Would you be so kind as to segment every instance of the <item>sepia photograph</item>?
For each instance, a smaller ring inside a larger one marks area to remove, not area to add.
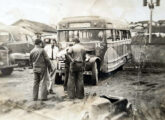
[[[0,9],[0,120],[165,120],[165,16],[164,12],[165,8],[165,0],[1,0]]]

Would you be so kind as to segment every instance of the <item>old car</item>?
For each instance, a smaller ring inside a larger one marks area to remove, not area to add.
[[[0,61],[0,69],[2,73],[3,74],[7,75],[12,73],[14,67],[24,67],[29,65],[29,54],[33,47],[34,47],[33,42],[32,36],[33,34],[26,30],[22,28],[14,26],[0,26]]]
[[[5,47],[0,46],[0,70],[1,74],[5,75],[9,75],[13,72],[13,68],[15,67],[14,63],[13,65],[10,64],[9,57],[9,50]]]

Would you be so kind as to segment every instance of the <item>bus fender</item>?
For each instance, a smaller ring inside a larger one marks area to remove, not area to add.
[[[95,56],[93,58],[92,56],[89,60],[90,63],[94,63],[96,61],[100,61],[100,58]]]
[[[92,66],[96,61],[98,66],[99,70],[100,68],[101,59],[99,57],[93,56],[95,57],[91,57],[89,60],[89,62],[91,65]]]

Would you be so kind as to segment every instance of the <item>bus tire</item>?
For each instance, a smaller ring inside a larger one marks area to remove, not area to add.
[[[62,75],[59,75],[59,73],[56,73],[55,78],[55,84],[61,84],[62,82]]]
[[[13,72],[13,68],[5,68],[1,70],[3,76],[4,75],[9,75]]]
[[[94,63],[92,67],[92,74],[91,81],[92,85],[97,85],[98,83],[99,77],[99,73],[98,69],[97,62],[94,62]]]
[[[118,70],[121,71],[123,70],[123,65],[119,67]]]

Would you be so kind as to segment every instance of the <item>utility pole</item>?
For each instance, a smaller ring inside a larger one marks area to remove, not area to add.
[[[156,6],[160,6],[160,0],[156,0],[155,2],[152,0],[143,0],[143,6],[147,6],[147,4],[150,10],[150,16],[149,29],[149,43],[151,43],[152,39],[152,22],[153,22],[152,18],[153,10],[155,6],[156,4]]]

